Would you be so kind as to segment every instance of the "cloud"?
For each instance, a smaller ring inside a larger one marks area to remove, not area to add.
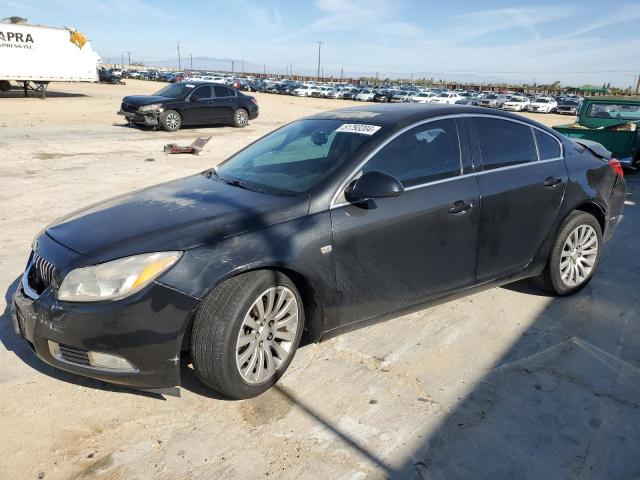
[[[517,28],[524,28],[536,39],[542,38],[536,27],[542,24],[562,20],[575,15],[576,11],[575,7],[567,6],[546,6],[544,7],[518,7],[486,10],[468,13],[458,16],[454,21],[458,24],[452,31],[455,40],[469,40],[489,34]]]

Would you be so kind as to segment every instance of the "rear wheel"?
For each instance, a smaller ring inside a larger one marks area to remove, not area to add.
[[[192,351],[193,365],[197,375],[208,386],[231,398],[241,399],[257,396],[274,385],[290,364],[299,344],[304,324],[304,311],[301,298],[295,286],[287,276],[278,272],[267,270],[260,270],[231,278],[220,285],[206,298],[196,316],[192,334]]]
[[[569,295],[575,293],[588,284],[596,270],[601,256],[602,248],[602,231],[599,222],[590,214],[580,211],[574,211],[565,220],[556,237],[545,269],[540,276],[535,278],[536,285],[545,290],[560,295]]]
[[[249,119],[249,115],[247,111],[243,108],[239,108],[234,112],[233,119],[233,126],[238,128],[242,128],[248,125]]]
[[[166,131],[171,132],[179,130],[182,125],[182,120],[181,116],[177,111],[173,110],[166,110],[162,112],[159,118],[159,122],[162,129]]]

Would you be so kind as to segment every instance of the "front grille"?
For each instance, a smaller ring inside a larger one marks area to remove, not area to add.
[[[59,347],[60,351],[60,355],[62,359],[68,362],[82,365],[86,366],[90,366],[88,355],[88,351],[83,349],[66,345],[60,344]]]
[[[37,294],[41,294],[52,282],[56,271],[53,265],[35,252],[34,251],[29,272],[27,278],[29,287],[34,290]]]
[[[126,102],[123,102],[121,105],[121,110],[125,112],[135,113],[138,109],[138,107],[133,105]]]

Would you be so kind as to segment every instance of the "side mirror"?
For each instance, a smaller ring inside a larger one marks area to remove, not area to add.
[[[345,191],[346,198],[351,201],[359,201],[370,198],[382,198],[399,196],[404,190],[404,188],[399,180],[392,176],[378,171],[372,171],[364,174],[351,186]]]

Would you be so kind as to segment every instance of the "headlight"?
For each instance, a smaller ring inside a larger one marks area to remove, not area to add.
[[[162,104],[158,103],[157,104],[153,104],[149,105],[141,106],[138,111],[141,112],[149,112],[161,110],[161,108]]]
[[[123,258],[98,265],[76,269],[67,274],[60,287],[57,295],[59,300],[78,302],[87,302],[122,299],[142,289],[167,270],[178,261],[183,252],[177,251],[141,254]]]

